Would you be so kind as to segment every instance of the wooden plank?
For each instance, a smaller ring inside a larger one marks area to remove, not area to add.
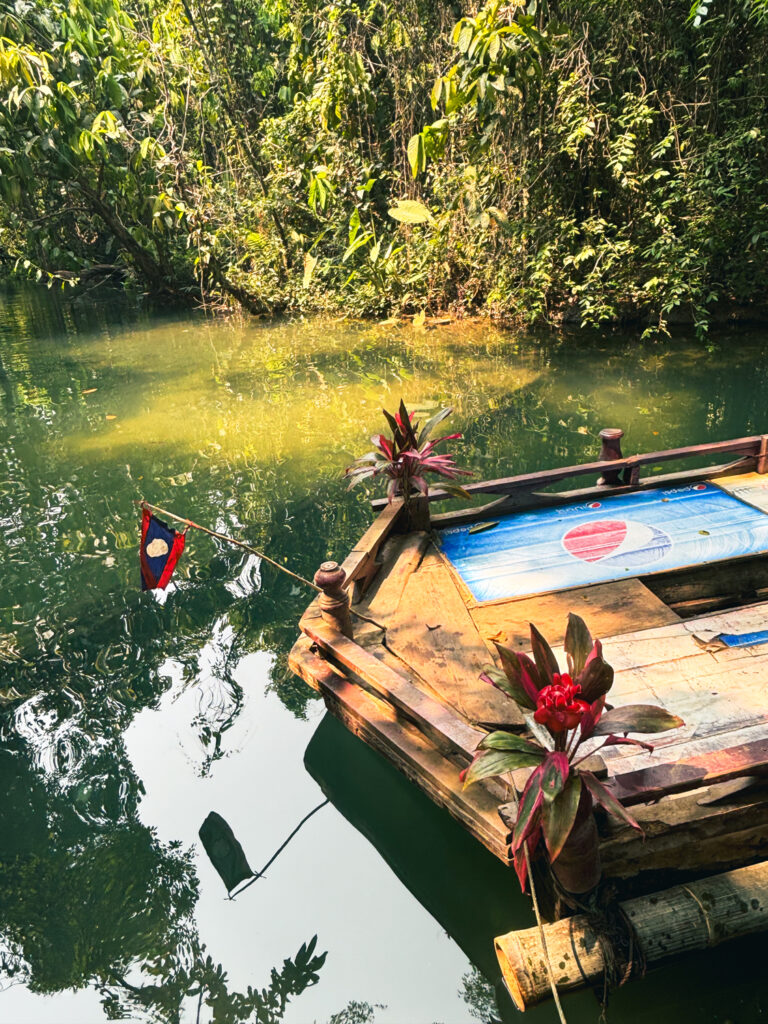
[[[759,592],[768,588],[768,557],[763,553],[714,562],[705,562],[685,568],[641,577],[644,584],[665,603],[676,608],[688,602],[709,598],[725,598],[733,602],[741,598],[748,600]]]
[[[527,511],[539,508],[603,498],[607,495],[627,494],[632,492],[690,483],[705,480],[720,484],[722,479],[754,465],[754,458],[742,458],[734,462],[688,471],[639,477],[630,484],[613,486],[597,485],[585,488],[571,489],[553,493],[533,490],[522,490],[482,505],[445,513],[431,514],[431,521],[433,528],[462,525],[480,520],[490,519],[497,515],[518,511]]]
[[[402,716],[414,723],[435,745],[440,752],[461,755],[465,760],[471,758],[485,733],[477,730],[416,686],[405,674],[405,668],[402,674],[383,663],[368,651],[330,627],[321,619],[313,619],[302,623],[306,634],[315,641],[326,657],[341,667],[347,676],[394,706]]]
[[[740,474],[727,479],[717,481],[718,486],[733,496],[763,511],[768,511],[768,482],[758,468],[757,472]]]
[[[366,591],[378,572],[380,567],[378,556],[380,548],[398,523],[403,508],[401,499],[386,505],[341,565],[347,576],[347,586],[353,587],[353,601],[357,601]]]
[[[509,477],[464,484],[464,489],[471,494],[508,494],[521,490],[530,490],[555,483],[568,478],[589,475],[600,475],[608,466],[613,473],[628,470],[632,472],[636,467],[661,464],[665,462],[694,457],[735,453],[757,459],[760,449],[760,434],[750,437],[718,442],[714,442],[631,456],[610,462],[600,461],[551,469]],[[436,501],[450,496],[437,488],[429,492],[428,501]],[[375,510],[384,507],[385,498],[371,502]]]
[[[480,672],[490,663],[489,653],[442,558],[434,549],[425,554],[420,570],[408,580],[397,615],[388,631],[388,641],[440,698],[443,703],[453,708],[467,721],[489,727],[519,728],[525,722],[517,705],[493,687],[479,679]]]
[[[385,553],[385,568],[380,575],[378,585],[368,600],[358,606],[359,610],[388,626],[393,624],[406,586],[418,567],[430,542],[428,534],[424,532],[415,532],[392,538],[388,543]]]
[[[327,707],[352,732],[381,754],[427,794],[435,803],[444,808],[505,864],[510,863],[506,852],[512,835],[496,813],[498,801],[481,783],[464,791],[459,776],[459,766],[439,754],[417,729],[402,722],[390,705],[351,683],[325,660],[312,652],[308,638],[302,638],[295,646],[291,655],[291,667],[303,678],[311,677],[323,696]]]
[[[606,877],[632,879],[634,888],[648,886],[647,873],[654,871],[689,871],[722,869],[743,864],[768,852],[768,784],[760,778],[751,787],[729,795],[717,796],[724,784],[693,791],[634,808],[632,813],[643,829],[642,835],[628,826],[619,825],[606,819],[601,824],[601,860]],[[646,874],[646,880],[636,880],[640,873]]]
[[[768,629],[768,602],[763,601],[754,604],[746,605],[722,611],[717,614],[698,617],[684,621],[684,628],[692,634],[703,637],[716,635],[721,633],[738,634],[757,632]]]
[[[631,578],[545,595],[476,605],[470,609],[470,614],[482,637],[490,637],[502,633],[508,645],[523,650],[530,650],[529,623],[533,622],[552,645],[563,644],[568,615],[571,611],[583,617],[594,637],[602,639],[626,632],[628,623],[639,629],[680,622],[679,616],[658,599],[639,579]]]
[[[605,782],[615,796],[626,806],[658,799],[671,793],[676,793],[746,775],[768,772],[768,737],[754,742],[684,759],[671,763],[653,766],[613,776]]]

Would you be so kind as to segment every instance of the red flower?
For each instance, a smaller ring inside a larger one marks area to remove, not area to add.
[[[552,683],[539,691],[534,719],[549,729],[550,733],[557,734],[575,728],[580,722],[584,714],[590,710],[590,705],[577,697],[581,690],[580,685],[573,683],[571,676],[566,673],[560,674],[554,673]]]

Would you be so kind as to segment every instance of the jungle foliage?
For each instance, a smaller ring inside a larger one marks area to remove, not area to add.
[[[702,333],[718,309],[761,305],[768,278],[763,252],[768,234],[767,72],[768,34],[764,0],[647,0],[539,0],[461,4],[444,0],[15,0],[0,17],[0,255],[7,269],[56,283],[124,273],[150,292],[241,304],[253,312],[329,309],[368,315],[481,312],[526,323],[599,323],[636,318],[662,331],[675,316],[692,319]]]

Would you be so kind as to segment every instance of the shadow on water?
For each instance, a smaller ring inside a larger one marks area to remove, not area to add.
[[[504,988],[494,951],[493,938],[510,930],[535,926],[529,897],[521,893],[516,878],[457,823],[381,757],[327,713],[311,739],[304,756],[305,767],[338,811],[372,844],[393,872],[466,954],[474,970],[464,977],[464,998],[473,1017],[482,1021],[497,1015],[505,1024],[522,1019]],[[686,1021],[747,1024],[762,1018],[766,1003],[765,958],[768,953],[768,941],[759,936],[681,959],[630,983],[610,996],[607,1020],[627,1024],[656,1021]],[[564,1009],[571,1024],[597,1023],[600,1013],[597,996],[589,990],[564,997]],[[554,1006],[545,1004],[527,1011],[524,1019],[535,1023],[555,1020]]]
[[[167,1022],[195,1021],[202,991],[202,1021],[280,1020],[290,997],[322,987],[335,961],[321,962],[323,937],[312,947],[319,897],[303,906],[295,879],[261,879],[246,896],[255,899],[260,886],[284,886],[278,895],[302,920],[294,956],[271,972],[263,957],[249,975],[255,988],[227,979],[227,965],[207,951],[197,847],[162,833],[163,819],[144,820],[149,780],[138,774],[124,740],[132,724],[162,710],[182,692],[193,699],[181,740],[169,734],[167,744],[182,746],[193,778],[214,784],[228,764],[244,765],[250,752],[232,741],[253,697],[239,669],[253,655],[264,655],[264,687],[274,703],[257,705],[266,730],[302,724],[319,713],[312,692],[287,671],[286,660],[307,595],[298,586],[247,555],[200,536],[191,537],[173,584],[162,598],[138,592],[136,498],[144,497],[262,547],[307,577],[326,557],[346,554],[371,518],[366,494],[345,491],[339,475],[401,394],[424,411],[454,404],[454,425],[466,434],[460,459],[486,478],[593,458],[601,426],[624,426],[628,452],[765,431],[768,381],[762,334],[724,335],[707,351],[687,339],[644,349],[631,339],[521,339],[485,326],[454,325],[434,332],[355,324],[218,322],[183,312],[147,310],[130,297],[98,291],[83,301],[25,288],[0,295],[0,896],[0,966],[7,985],[26,986],[30,994],[96,988],[107,1012]],[[307,751],[306,766],[345,817],[372,843],[401,882],[454,940],[468,960],[459,1012],[488,1020],[498,982],[492,935],[531,919],[513,878],[442,812],[336,723],[324,719]],[[615,995],[611,1019],[628,1023],[663,1019],[756,1021],[768,1006],[759,967],[767,945],[754,940],[664,971]],[[391,1007],[381,1020],[429,1024],[429,1013],[409,1014],[404,974],[384,979]],[[346,989],[313,1006],[312,1019],[362,1024],[380,1011],[360,1001],[332,1019],[327,1008],[349,999]],[[596,1020],[594,999],[588,993],[567,1001],[571,1023]],[[242,777],[239,784],[281,791],[275,779]],[[285,732],[297,765],[306,735]],[[398,944],[400,922],[386,922],[386,941]],[[447,1024],[457,1002],[440,1003]],[[551,1007],[530,1016],[551,1021]],[[516,1016],[502,997],[504,1020]],[[174,803],[189,799],[182,786]]]

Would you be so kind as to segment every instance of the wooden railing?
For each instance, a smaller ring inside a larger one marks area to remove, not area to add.
[[[624,431],[606,428],[600,435],[603,445],[599,461],[461,485],[469,494],[485,494],[510,495],[520,492],[528,492],[571,478],[600,475],[599,484],[608,488],[631,487],[639,485],[641,468],[682,459],[733,454],[754,461],[754,469],[759,473],[768,473],[768,434],[750,436],[733,440],[701,444],[625,457],[621,454],[620,441]],[[430,503],[452,497],[436,487],[428,496]],[[375,499],[372,503],[373,508],[378,511],[387,506],[387,499]],[[745,461],[744,469],[750,468]]]

